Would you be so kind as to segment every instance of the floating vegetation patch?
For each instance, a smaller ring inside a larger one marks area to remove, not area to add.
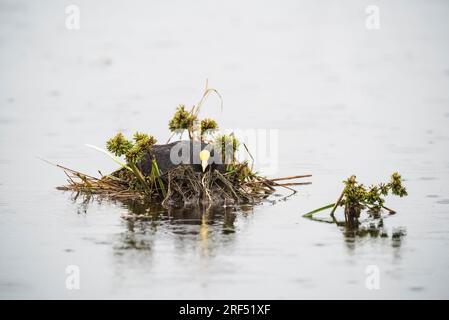
[[[172,134],[166,144],[158,144],[155,137],[146,133],[136,132],[131,139],[127,139],[121,132],[106,142],[106,150],[94,146],[88,145],[112,158],[120,167],[110,174],[94,177],[60,165],[56,165],[63,170],[68,178],[68,184],[57,189],[72,191],[83,195],[104,197],[121,201],[140,201],[157,203],[166,208],[174,206],[184,206],[203,204],[220,204],[229,205],[245,203],[257,203],[271,195],[279,187],[290,190],[290,195],[297,192],[291,187],[310,183],[294,181],[312,176],[304,175],[269,179],[253,171],[253,165],[247,160],[239,162],[235,153],[243,146],[250,158],[254,160],[247,146],[232,134],[226,135],[218,133],[219,127],[216,121],[210,118],[200,119],[199,114],[202,105],[209,94],[214,93],[221,97],[215,89],[211,89],[207,87],[199,103],[188,110],[185,105],[179,105],[168,124],[168,128]],[[183,135],[187,130],[188,140],[182,140]],[[178,134],[180,141],[170,142]]]
[[[385,197],[390,194],[402,197],[407,196],[406,188],[402,184],[402,179],[400,174],[396,172],[391,175],[390,182],[377,185],[372,185],[366,188],[363,184],[356,182],[356,176],[353,175],[343,182],[345,186],[341,194],[335,203],[332,203],[314,210],[304,215],[304,217],[317,221],[330,223],[334,223],[338,225],[343,225],[351,229],[358,229],[361,223],[360,218],[362,211],[366,211],[369,218],[376,219],[381,217],[382,210],[386,210],[390,214],[395,214],[395,211],[385,206]],[[334,215],[338,207],[344,207],[344,221],[338,221]],[[317,217],[316,215],[320,212],[331,209],[329,218]],[[371,222],[372,227],[375,222]],[[373,228],[378,230],[381,228]]]

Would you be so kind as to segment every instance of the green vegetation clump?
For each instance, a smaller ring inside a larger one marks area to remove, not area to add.
[[[107,150],[119,157],[125,155],[128,164],[135,163],[140,160],[144,155],[150,151],[153,145],[157,143],[157,140],[152,136],[144,133],[136,132],[134,135],[134,143],[133,143],[125,138],[122,133],[119,133],[115,136],[107,141],[106,144]]]
[[[214,132],[218,130],[218,125],[216,121],[212,119],[208,118],[201,120],[200,128],[201,132],[201,136],[202,136],[207,132]]]
[[[236,153],[240,147],[240,143],[238,139],[232,134],[228,135],[224,134],[220,135],[218,135],[215,139],[215,147],[220,153],[221,151],[222,158],[222,162],[225,163],[234,163],[236,160]]]
[[[197,120],[197,116],[193,114],[193,113],[186,110],[184,105],[180,104],[177,108],[175,113],[173,117],[169,122],[169,130],[174,133],[183,130],[187,130],[189,133],[189,137],[192,138],[192,133],[194,126],[195,121]]]
[[[119,157],[126,154],[132,147],[133,146],[132,142],[128,140],[124,137],[122,133],[118,133],[116,136],[108,140],[106,143],[107,150]]]
[[[378,211],[384,208],[385,199],[384,197],[390,194],[402,197],[407,196],[406,188],[402,184],[402,179],[400,174],[396,172],[391,175],[391,179],[389,183],[381,183],[378,185],[372,185],[367,188],[362,184],[359,184],[356,180],[356,176],[353,175],[343,182],[345,185],[343,192],[343,196],[339,202],[339,206],[344,206],[349,208],[358,214],[362,210],[367,208],[373,211]]]
[[[395,211],[385,206],[385,197],[391,194],[397,196],[402,197],[407,196],[407,189],[402,185],[403,180],[400,174],[396,172],[391,175],[390,182],[366,187],[362,184],[357,182],[355,174],[351,176],[343,182],[345,186],[337,202],[330,204],[314,210],[304,215],[304,217],[320,221],[336,223],[338,224],[334,214],[338,206],[344,207],[345,224],[350,227],[357,227],[359,223],[358,220],[363,210],[367,209],[372,216],[378,216],[382,209],[386,210],[391,214],[397,213]],[[321,211],[332,208],[330,215],[333,221],[331,221],[313,218],[315,214]]]
[[[140,190],[145,194],[149,194],[153,193],[153,189],[151,186],[155,184],[155,179],[158,175],[157,171],[149,177],[145,177],[137,166],[137,164],[144,156],[150,152],[153,146],[158,141],[152,136],[144,133],[136,132],[133,137],[135,143],[133,143],[125,138],[122,133],[119,133],[105,143],[108,151],[119,157],[124,155],[126,160],[126,165],[122,166],[133,173],[133,177],[128,175],[129,187]],[[164,192],[162,187],[162,192]]]
[[[131,149],[130,149],[126,155],[126,158],[128,162],[136,163],[142,159],[144,155],[150,152],[154,144],[156,144],[157,140],[152,136],[151,136],[137,132],[134,136],[135,143]]]

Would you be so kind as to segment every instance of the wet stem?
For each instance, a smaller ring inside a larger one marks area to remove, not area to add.
[[[129,166],[137,178],[147,194],[149,194],[151,191],[142,174],[138,168],[137,167],[135,163],[130,163],[132,162],[128,163]]]
[[[162,194],[165,199],[166,196],[166,191],[164,183],[161,177],[160,171],[158,166],[157,163],[156,159],[152,159],[152,177],[156,179],[159,185],[159,187],[161,190]]]

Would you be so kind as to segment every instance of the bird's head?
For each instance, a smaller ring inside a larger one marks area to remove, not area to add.
[[[201,151],[199,155],[201,161],[202,169],[203,173],[205,171],[207,166],[208,166],[208,161],[210,157],[210,152],[207,150],[205,149]]]

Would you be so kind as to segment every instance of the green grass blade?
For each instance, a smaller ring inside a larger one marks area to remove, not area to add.
[[[151,193],[151,189],[147,182],[146,181],[144,176],[138,168],[136,164],[135,163],[131,163],[129,164],[130,168],[141,184],[142,186],[145,190],[147,194],[149,194]]]
[[[121,161],[120,160],[120,159],[112,154],[106,150],[100,148],[89,144],[86,144],[87,147],[91,148],[109,156],[112,160],[122,167],[127,169],[133,172],[133,170],[127,165]]]
[[[306,218],[311,218],[313,215],[317,213],[334,207],[335,203],[334,203],[327,205],[314,210],[307,213],[302,216]]]
[[[165,186],[161,177],[161,176],[159,168],[155,159],[153,159],[152,162],[152,172],[157,180],[162,193],[164,198],[166,197],[166,191]]]

